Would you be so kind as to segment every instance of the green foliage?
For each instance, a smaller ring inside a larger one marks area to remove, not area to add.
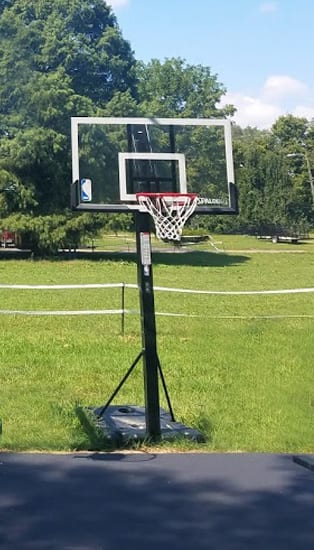
[[[293,116],[294,115],[288,115],[279,117],[272,127],[272,134],[275,139],[281,146],[286,147],[284,146],[290,147],[295,144],[299,144],[303,142],[306,138],[308,123],[307,119]]]
[[[174,117],[223,117],[234,113],[234,108],[230,106],[223,108],[219,107],[219,103],[225,92],[225,87],[217,80],[217,75],[213,75],[210,68],[199,65],[188,65],[185,60],[178,58],[171,58],[162,62],[156,59],[146,64],[142,63],[137,63],[138,93],[142,112],[147,116]]]
[[[69,212],[64,214],[55,214],[48,216],[38,216],[34,217],[27,214],[14,214],[2,219],[0,226],[2,230],[8,228],[12,231],[16,232],[18,237],[18,245],[22,248],[26,248],[31,249],[35,256],[42,256],[54,254],[60,249],[71,248],[77,249],[85,237],[95,235],[104,225],[103,215],[92,215],[87,213],[74,215]]]
[[[102,0],[16,0],[13,4],[3,11],[0,23],[4,47],[10,38],[15,45],[20,47],[18,52],[11,46],[11,52],[5,51],[5,58],[20,62],[22,67],[29,73],[51,74],[62,67],[71,81],[72,87],[78,95],[90,98],[97,106],[102,106],[111,99],[116,91],[124,92],[130,89],[135,90],[135,80],[133,72],[134,60],[129,43],[124,40],[110,7]],[[18,72],[15,66],[13,75]]]
[[[134,222],[132,214],[108,214],[104,223],[103,227],[105,231],[112,232],[116,235],[120,232],[126,232],[134,230]]]
[[[135,91],[136,79],[134,73],[135,62],[129,44],[124,40],[110,7],[101,0],[53,0],[18,0],[0,3],[0,94],[1,111],[0,116],[0,186],[5,185],[8,178],[15,182],[17,197],[8,207],[3,199],[0,205],[2,216],[10,211],[24,209],[35,215],[45,215],[54,213],[69,207],[69,183],[71,179],[70,146],[70,117],[74,115],[92,115],[110,105],[114,110],[118,103],[131,105]]]
[[[17,210],[21,212],[31,211],[37,204],[33,197],[32,190],[22,185],[20,179],[13,173],[11,173],[3,169],[0,169],[0,210],[4,218]]]
[[[232,218],[224,218],[219,216],[209,220],[208,227],[212,230],[224,232],[243,232],[253,234],[269,235],[302,234],[307,233],[314,223],[314,212],[306,155],[308,156],[310,164],[314,150],[313,128],[306,120],[289,115],[278,119],[270,131],[260,131],[255,128],[234,128],[233,139],[236,181],[239,189],[239,216]],[[293,158],[288,156],[297,153]]]

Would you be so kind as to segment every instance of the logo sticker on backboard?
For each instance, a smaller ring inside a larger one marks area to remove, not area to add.
[[[89,179],[83,178],[81,181],[81,201],[84,202],[91,202],[92,200],[92,183],[91,179]]]

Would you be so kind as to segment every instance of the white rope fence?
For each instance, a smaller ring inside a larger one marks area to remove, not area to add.
[[[84,289],[115,288],[119,288],[128,287],[137,288],[137,285],[129,285],[122,283],[109,283],[104,284],[79,284],[57,285],[28,285],[18,284],[14,285],[10,284],[0,284],[0,289],[6,289],[29,290],[51,290],[74,289]]]
[[[139,287],[135,284],[121,283],[90,283],[92,284],[40,285],[12,284],[0,284],[0,289],[29,290],[57,290],[80,289],[122,288],[122,307],[118,309],[78,310],[14,310],[0,309],[0,315],[50,316],[67,316],[90,315],[114,315],[139,314],[139,310],[129,310],[124,307],[124,288],[135,289]],[[155,286],[153,290],[158,291],[202,295],[220,295],[224,296],[255,295],[280,295],[295,294],[314,293],[314,288],[279,289],[275,290],[229,291],[203,290],[187,289]],[[258,315],[220,315],[214,316],[178,313],[156,312],[158,316],[197,318],[226,319],[283,319],[314,318],[314,315]]]
[[[112,315],[117,314],[121,315],[129,312],[124,309],[114,309],[112,310],[51,310],[53,311],[45,310],[9,310],[0,310],[0,314],[7,315],[18,315],[41,316],[64,316],[87,315],[104,315],[108,314]]]
[[[218,291],[196,290],[185,289],[162,287],[154,287],[154,290],[183,293],[196,294],[222,295],[250,295],[281,294],[288,294],[309,293],[314,292],[314,288],[301,288],[295,289],[273,290],[245,291]]]
[[[161,291],[191,294],[224,295],[248,295],[281,294],[289,294],[314,293],[314,287],[308,288],[285,289],[269,290],[237,291],[223,291],[188,289],[154,286],[154,291]],[[112,288],[126,288],[137,289],[139,285],[124,283],[102,283],[98,284],[79,284],[57,285],[28,285],[18,284],[14,285],[10,284],[0,284],[0,289],[32,290],[51,290],[74,289],[89,289]]]

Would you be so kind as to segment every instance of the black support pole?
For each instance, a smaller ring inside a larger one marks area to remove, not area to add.
[[[136,223],[137,260],[138,276],[138,282],[140,298],[143,359],[146,421],[146,430],[147,436],[153,440],[158,440],[161,434],[159,393],[158,379],[159,365],[157,352],[156,333],[155,310],[154,300],[153,279],[151,253],[150,224],[150,215],[147,213],[138,212],[135,215]]]
[[[135,212],[137,255],[137,267],[139,296],[141,315],[142,349],[118,385],[105,404],[100,407],[88,407],[84,413],[84,407],[78,408],[79,417],[85,428],[89,426],[96,433],[103,431],[106,442],[114,443],[118,446],[128,445],[132,442],[139,442],[149,439],[154,443],[166,438],[182,437],[198,441],[204,441],[203,436],[196,430],[186,427],[180,422],[176,422],[157,351],[157,342],[155,312],[150,230],[151,224],[150,214],[143,212]],[[145,407],[134,405],[110,405],[141,359],[143,360]],[[159,397],[159,378],[161,382],[169,409],[169,413],[160,408]]]

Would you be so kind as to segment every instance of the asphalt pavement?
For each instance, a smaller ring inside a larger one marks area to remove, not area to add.
[[[12,549],[75,550],[208,550],[212,549],[231,550],[305,550],[314,548],[314,471],[294,462],[291,455],[177,453],[165,454],[116,452],[112,453],[85,453],[72,454],[44,454],[0,453],[0,550]]]

